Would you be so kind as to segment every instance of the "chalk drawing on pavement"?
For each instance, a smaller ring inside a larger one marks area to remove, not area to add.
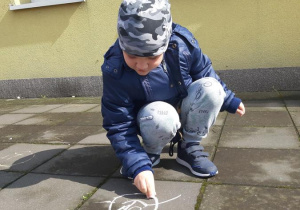
[[[179,195],[173,198],[160,202],[159,201],[157,197],[152,198],[154,199],[147,200],[151,202],[150,204],[145,202],[142,198],[140,199],[132,198],[134,199],[129,199],[132,195],[132,197],[136,197],[141,195],[144,196],[144,194],[140,193],[134,193],[132,194],[125,194],[115,197],[110,201],[96,202],[97,203],[108,203],[109,205],[108,210],[110,210],[118,208],[118,210],[129,210],[134,209],[138,210],[145,209],[145,208],[150,209],[157,210],[159,206],[160,205],[170,202],[179,198],[182,195]],[[123,200],[126,199],[126,201]]]
[[[17,165],[23,164],[32,160],[35,156],[35,154],[31,151],[24,151],[20,152],[14,152],[13,154],[2,156],[4,157],[0,157],[0,167],[9,167]],[[14,163],[12,164],[9,163],[12,161],[14,161]],[[22,157],[23,159],[21,161],[17,161],[21,159]]]

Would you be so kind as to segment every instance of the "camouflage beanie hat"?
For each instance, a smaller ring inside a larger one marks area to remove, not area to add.
[[[166,51],[168,44],[172,31],[172,19],[170,9],[170,5],[168,0],[123,0],[119,10],[117,29],[119,37],[119,42],[121,49],[129,54],[143,57],[160,55]]]

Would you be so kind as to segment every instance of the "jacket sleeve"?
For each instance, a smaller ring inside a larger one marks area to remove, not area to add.
[[[202,53],[202,51],[198,45],[197,41],[194,39],[196,47],[193,47],[191,51],[191,69],[190,73],[194,81],[201,78],[206,77],[212,77],[218,80],[222,86],[226,94],[223,105],[222,104],[221,111],[225,110],[231,113],[235,113],[238,107],[241,102],[241,99],[237,98],[233,92],[227,88],[226,84],[224,83],[216,73],[212,66],[212,63],[210,59],[206,55]]]
[[[109,73],[105,72],[102,67],[103,77],[103,87],[102,106],[103,126],[107,131],[107,136],[110,141],[112,146],[115,151],[117,156],[120,160],[123,166],[122,171],[122,175],[130,178],[134,178],[140,172],[144,170],[151,170],[151,162],[148,157],[146,153],[141,145],[138,137],[137,136],[137,128],[136,117],[134,111],[134,105],[130,99],[129,95],[124,88],[119,85],[118,79],[113,78]]]

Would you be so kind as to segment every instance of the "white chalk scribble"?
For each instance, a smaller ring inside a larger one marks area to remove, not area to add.
[[[97,202],[98,203],[106,203],[110,204],[108,208],[108,210],[112,210],[114,206],[113,205],[115,204],[119,205],[121,206],[117,209],[120,210],[131,210],[133,209],[140,210],[144,209],[148,207],[153,207],[153,210],[157,210],[159,206],[160,205],[177,199],[182,196],[180,195],[162,202],[159,202],[157,197],[155,197],[152,199],[149,200],[154,202],[151,204],[149,204],[141,200],[137,199],[128,199],[128,200],[121,203],[119,203],[118,199],[127,197],[132,196],[145,195],[141,193],[135,193],[131,194],[124,194],[117,197],[114,197],[113,200],[109,201]],[[115,205],[115,209],[116,207],[116,205]]]
[[[21,152],[15,152],[15,153],[10,155],[6,155],[2,157],[0,157],[0,167],[9,167],[17,165],[23,164],[33,159],[35,156],[32,151],[25,151]],[[26,157],[24,156],[28,156],[21,161],[19,163],[16,159],[20,157]],[[11,164],[5,164],[5,162],[9,162],[11,160],[16,160],[15,163]]]

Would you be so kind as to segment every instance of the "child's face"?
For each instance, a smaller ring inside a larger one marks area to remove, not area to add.
[[[142,57],[131,55],[123,51],[123,55],[126,63],[129,67],[136,71],[139,75],[144,76],[148,74],[151,70],[157,67],[161,64],[163,58],[163,54],[157,56],[143,57]]]

